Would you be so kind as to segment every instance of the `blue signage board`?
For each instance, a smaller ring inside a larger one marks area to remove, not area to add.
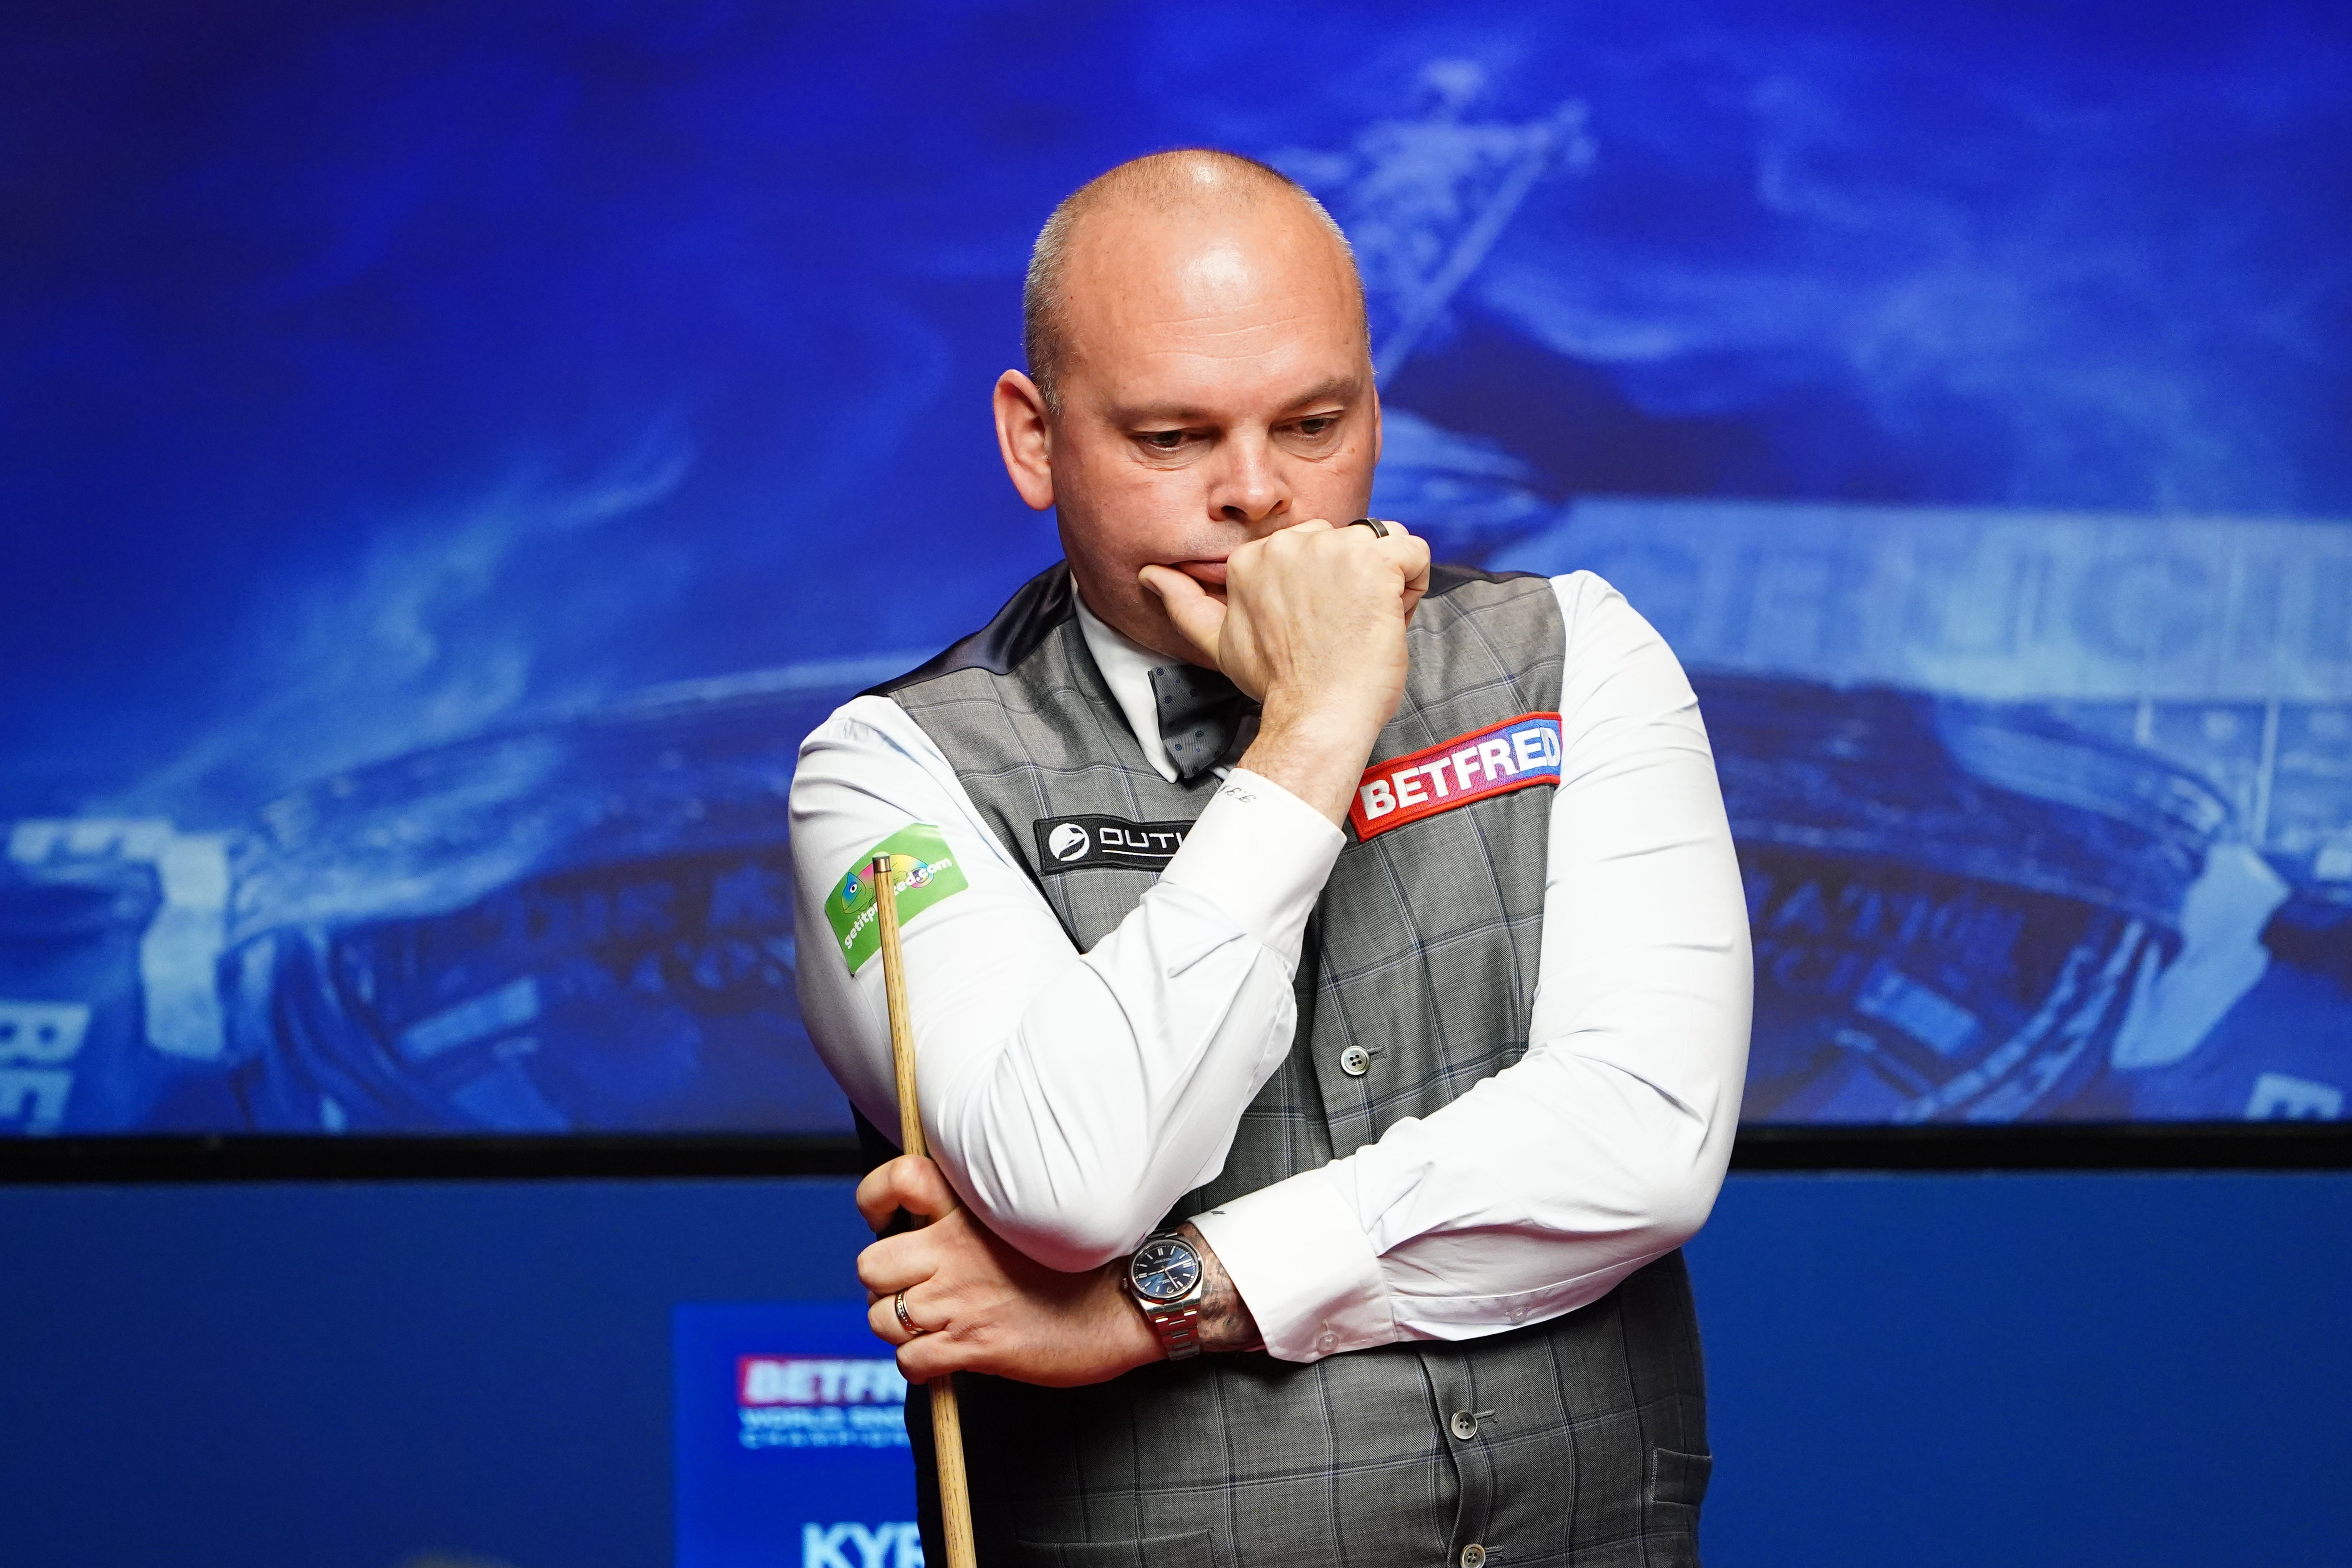
[[[863,1302],[680,1304],[672,1310],[676,1568],[922,1568],[923,1553],[916,1524],[911,1451],[903,1425],[907,1384],[886,1348],[868,1332]]]

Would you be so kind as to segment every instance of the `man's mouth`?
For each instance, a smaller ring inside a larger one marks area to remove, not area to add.
[[[1207,589],[1222,591],[1226,586],[1226,562],[1220,560],[1194,560],[1173,563],[1174,569],[1192,578]]]

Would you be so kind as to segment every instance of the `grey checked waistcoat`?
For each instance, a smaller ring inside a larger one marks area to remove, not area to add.
[[[981,1557],[986,1568],[1254,1568],[1273,1564],[1668,1565],[1696,1563],[1696,1510],[1709,1470],[1698,1342],[1685,1270],[1679,1252],[1646,1267],[1601,1300],[1555,1321],[1468,1342],[1401,1343],[1296,1365],[1254,1352],[1150,1366],[1093,1388],[1052,1391],[971,1374],[960,1379]],[[1346,847],[1311,919],[1297,981],[1298,1025],[1291,1053],[1244,1115],[1223,1171],[1174,1210],[1176,1219],[1350,1153],[1402,1119],[1431,1113],[1524,1054],[1536,983],[1553,790],[1548,784],[1490,796]],[[986,628],[878,692],[896,700],[938,743],[1002,843],[1024,861],[1075,943],[1089,950],[1135,907],[1157,873],[1118,865],[1050,866],[1038,841],[1040,820],[1093,815],[1139,823],[1192,822],[1219,787],[1214,774],[1171,784],[1150,764],[1084,643],[1066,568],[1058,564],[1025,585]],[[1407,690],[1372,754],[1380,762],[1559,704],[1564,627],[1548,581],[1440,568],[1410,630]],[[944,1564],[930,1481],[929,1414],[919,1394],[909,1404],[929,1561]],[[1360,1076],[1339,1065],[1351,1047],[1370,1054]]]

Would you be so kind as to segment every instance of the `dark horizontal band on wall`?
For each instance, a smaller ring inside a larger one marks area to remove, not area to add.
[[[660,1135],[395,1136],[255,1135],[52,1137],[0,1142],[0,1183],[115,1183],[782,1177],[860,1175],[868,1167],[853,1135],[664,1134]]]
[[[867,1168],[854,1137],[712,1133],[709,1135],[407,1136],[345,1137],[310,1135],[103,1136],[0,1140],[0,1184],[122,1184],[215,1182],[791,1177],[856,1175]],[[1992,1127],[1763,1126],[1740,1130],[1732,1168],[1746,1171],[1901,1171],[2274,1170],[2352,1168],[2352,1123],[2235,1123],[2051,1124]]]
[[[2352,1123],[2305,1121],[2200,1123],[2045,1123],[1990,1126],[1926,1125],[1922,1126],[1772,1125],[1742,1127],[1731,1160],[1735,1171],[1856,1171],[2319,1170],[2352,1168]]]

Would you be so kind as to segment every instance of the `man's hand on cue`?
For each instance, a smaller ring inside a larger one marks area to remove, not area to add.
[[[1140,581],[1159,595],[1177,630],[1243,690],[1262,703],[1261,729],[1239,765],[1274,782],[1340,824],[1380,730],[1395,712],[1406,674],[1405,625],[1429,584],[1427,545],[1393,522],[1383,538],[1370,530],[1315,520],[1298,523],[1241,546],[1227,559],[1223,599],[1181,571],[1153,564],[1141,568]]]
[[[879,1231],[899,1208],[932,1221],[922,1228],[877,1240],[858,1257],[858,1276],[870,1294],[869,1324],[877,1336],[898,1347],[898,1363],[909,1381],[925,1382],[951,1372],[973,1371],[1054,1387],[1099,1383],[1164,1357],[1163,1348],[1124,1288],[1124,1259],[1076,1275],[1045,1268],[994,1236],[959,1205],[955,1194],[931,1160],[901,1156],[874,1170],[859,1185],[856,1201],[870,1226]],[[1212,1351],[1253,1348],[1258,1340],[1254,1323],[1205,1246],[1189,1230],[1210,1272],[1202,1320],[1203,1345]],[[902,1294],[906,1319],[920,1332],[910,1334],[898,1315]]]

